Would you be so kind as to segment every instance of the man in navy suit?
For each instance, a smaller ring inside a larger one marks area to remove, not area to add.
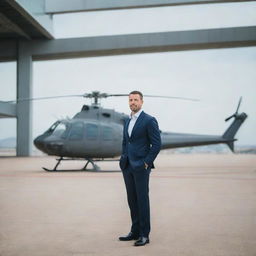
[[[161,139],[158,124],[155,118],[145,113],[141,108],[143,104],[143,96],[141,92],[137,91],[132,91],[129,95],[129,105],[132,112],[130,118],[126,120],[124,127],[123,134],[122,154],[119,163],[120,167],[122,171],[127,193],[127,198],[130,211],[132,224],[130,233],[126,236],[119,237],[120,241],[138,240],[133,244],[136,246],[142,246],[149,243],[150,223],[149,183],[149,178],[151,170],[154,166],[153,162],[160,151],[161,145]]]

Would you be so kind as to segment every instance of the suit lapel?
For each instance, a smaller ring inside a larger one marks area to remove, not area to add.
[[[143,120],[145,115],[144,111],[142,111],[135,123],[135,124],[132,131],[131,136],[132,137],[140,125],[142,121]],[[127,132],[128,130],[128,125],[127,127]]]
[[[129,118],[128,118],[125,124],[125,129],[126,137],[129,138],[128,130],[129,124],[131,119]]]

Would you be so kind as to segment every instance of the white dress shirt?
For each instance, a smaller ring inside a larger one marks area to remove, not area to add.
[[[128,130],[129,137],[131,137],[131,134],[134,126],[138,118],[142,111],[142,110],[141,108],[138,112],[133,115],[131,113],[130,118],[131,119],[129,123]]]

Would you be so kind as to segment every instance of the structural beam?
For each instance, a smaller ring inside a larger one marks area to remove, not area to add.
[[[204,4],[225,3],[238,2],[242,2],[255,1],[253,0],[118,0],[71,0],[73,1],[67,0],[46,0],[46,6],[45,11],[49,14],[55,14],[75,12],[103,11],[104,10],[126,9],[139,8],[146,8],[159,7],[170,6],[187,5]]]
[[[61,39],[49,41],[39,41],[29,42],[32,56],[36,60],[43,60],[67,58],[101,56],[116,55],[142,53],[192,50],[222,48],[252,46],[256,46],[256,27],[242,27],[240,28],[230,28],[203,30],[172,32],[170,32],[123,35],[67,39]]]
[[[29,53],[34,60],[46,60],[70,58],[116,55],[140,53],[161,52],[174,51],[207,49],[226,48],[256,46],[256,26],[249,27],[226,28],[216,29],[197,30],[183,31],[137,34],[93,37],[76,38],[49,40],[37,40],[27,41],[26,43]],[[0,42],[0,61],[15,60],[17,52],[16,45],[14,42]]]
[[[18,101],[17,104],[17,156],[28,156],[32,154],[32,105],[31,101]],[[32,98],[32,57],[26,41],[20,41],[18,47],[17,70],[17,100],[27,98]]]
[[[16,104],[1,102],[0,100],[0,118],[3,118],[16,117]]]

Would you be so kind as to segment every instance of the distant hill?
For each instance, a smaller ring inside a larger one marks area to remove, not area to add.
[[[8,137],[10,138],[1,139],[0,142],[0,148],[6,148],[4,149],[11,148],[15,148],[16,146],[16,138],[14,137]]]
[[[186,154],[201,153],[212,154],[210,153],[217,154],[232,154],[231,150],[225,145],[221,144],[217,144],[215,145],[208,145],[193,147],[189,147],[179,148],[167,149],[160,152],[163,154],[180,154],[178,153]],[[242,154],[256,154],[256,145],[235,145],[235,153]]]
[[[256,154],[256,145],[245,145],[243,146],[239,146],[236,150],[237,153],[244,154]]]

